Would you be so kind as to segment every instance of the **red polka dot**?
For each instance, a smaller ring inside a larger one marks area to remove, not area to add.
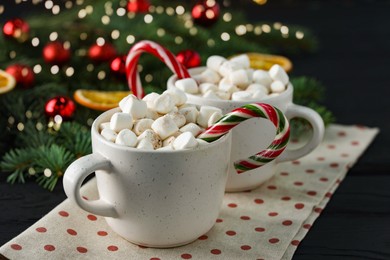
[[[345,153],[343,153],[342,152],[341,157],[349,157],[349,154]]]
[[[341,182],[340,178],[339,180],[338,178],[336,181],[337,184],[340,184]]]
[[[144,249],[149,248],[147,246],[139,245],[138,246],[138,247]]]
[[[293,222],[290,220],[286,220],[281,223],[285,226],[289,226],[292,225]]]
[[[323,182],[327,182],[329,179],[325,177],[321,177],[323,178],[318,179]]]
[[[337,163],[331,163],[330,166],[332,168],[336,168],[340,165]]]
[[[87,216],[88,219],[92,221],[96,221],[97,219],[98,218],[94,215],[90,214]]]
[[[298,182],[294,182],[294,185],[298,186],[302,186],[303,184],[303,182],[302,182],[296,181]]]
[[[286,201],[292,200],[291,199],[291,197],[287,196],[285,196],[280,199]]]
[[[304,223],[303,228],[308,229],[309,229],[313,226],[310,224],[305,224]]]
[[[36,231],[40,233],[44,233],[48,231],[47,230],[45,227],[40,227],[36,228]]]
[[[251,248],[251,246],[247,245],[242,245],[240,248],[243,250],[250,250]]]
[[[88,200],[88,198],[86,196],[82,196],[82,197],[84,200]]]
[[[270,190],[276,190],[277,188],[277,187],[273,185],[270,185],[266,187]]]
[[[268,215],[272,217],[276,216],[279,214],[276,212],[269,212]]]
[[[296,209],[303,209],[304,208],[304,204],[302,203],[296,203],[295,206]]]
[[[305,172],[309,174],[315,173],[315,170],[313,169],[306,169],[306,171]]]
[[[69,213],[65,211],[59,211],[58,214],[63,217],[68,217],[69,215]]]
[[[45,245],[44,248],[46,251],[54,251],[55,250],[55,246],[51,245]]]
[[[298,246],[300,242],[299,240],[293,240],[292,242],[291,240],[291,245]]]
[[[315,207],[314,212],[319,213],[320,213],[324,210],[321,208],[316,208]]]
[[[255,231],[260,232],[264,232],[265,230],[265,228],[261,227],[257,227],[256,226]]]
[[[361,130],[365,130],[367,128],[365,126],[361,125],[356,125],[356,129],[357,128]]]
[[[161,259],[157,257],[154,257],[150,258],[150,260],[161,260]]]
[[[78,234],[77,233],[75,230],[71,229],[67,229],[67,233],[74,236]]]
[[[245,220],[250,220],[250,217],[248,216],[241,216],[240,219]]]
[[[328,145],[328,147],[327,145],[328,149],[335,149],[337,147],[334,145]]]
[[[229,203],[227,206],[231,208],[236,208],[237,206],[237,204],[233,203]]]
[[[100,236],[106,236],[109,234],[105,231],[99,231],[96,233]]]
[[[87,248],[83,247],[78,247],[76,248],[78,252],[82,253],[86,253],[88,251]]]
[[[339,133],[338,131],[338,136],[342,137],[346,136],[346,132],[342,131],[340,131]]]
[[[264,202],[264,200],[257,198],[258,199],[254,199],[254,202],[257,204],[263,204]]]
[[[226,234],[229,236],[233,236],[236,235],[236,232],[231,230],[227,231],[226,230]]]
[[[270,241],[269,242],[273,244],[278,243],[280,240],[277,238],[272,238],[268,240]]]
[[[283,176],[288,176],[290,174],[287,172],[281,172],[280,175]]]
[[[325,197],[330,198],[332,197],[330,196],[334,195],[330,192],[327,192],[325,195]]]
[[[10,247],[14,250],[18,250],[16,251],[22,250],[22,246],[18,244],[11,244]]]
[[[191,259],[192,257],[192,255],[187,253],[186,254],[182,254],[181,257],[183,259]]]
[[[118,247],[114,245],[111,245],[106,248],[110,251],[117,251],[118,249]]]
[[[309,191],[308,190],[307,195],[312,196],[314,196],[318,193],[315,191]]]
[[[217,255],[221,254],[221,250],[217,249],[213,249],[209,252],[211,252],[211,254]]]
[[[317,160],[320,161],[324,161],[326,159],[323,157],[317,157]]]
[[[207,235],[203,235],[198,238],[200,240],[204,240],[208,239],[208,236]]]
[[[292,164],[297,165],[301,164],[300,163],[300,161],[296,160],[292,161]]]
[[[359,142],[357,141],[353,141],[352,140],[351,145],[356,146],[360,145],[359,144]]]
[[[220,223],[223,222],[223,219],[218,218],[217,220],[216,218],[216,223]]]

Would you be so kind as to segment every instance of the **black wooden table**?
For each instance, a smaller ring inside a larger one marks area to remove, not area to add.
[[[311,28],[319,38],[320,49],[316,54],[293,59],[294,67],[294,75],[308,75],[320,79],[327,87],[326,105],[334,112],[339,124],[358,124],[380,128],[381,132],[359,161],[350,171],[335,193],[328,205],[297,249],[293,259],[390,259],[390,119],[389,114],[390,90],[390,1],[351,1],[281,1],[269,0],[265,6],[255,6],[247,0],[246,12],[253,20],[258,19],[264,21],[278,21],[288,24],[298,24]],[[32,182],[21,185],[10,185],[5,182],[6,176],[0,173],[0,245],[5,243],[41,218],[65,198],[61,182],[53,192],[45,191]]]

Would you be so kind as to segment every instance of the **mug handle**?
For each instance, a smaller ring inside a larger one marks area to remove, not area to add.
[[[278,162],[291,161],[300,158],[309,153],[313,150],[319,145],[323,138],[324,134],[324,123],[321,117],[317,112],[310,108],[298,105],[291,103],[288,107],[285,113],[286,117],[290,120],[297,117],[305,119],[309,122],[313,129],[313,133],[311,139],[303,146],[297,149],[292,150],[287,148],[276,160]]]
[[[106,158],[101,155],[96,153],[93,153],[82,157],[73,162],[67,169],[64,175],[63,180],[63,184],[65,192],[69,199],[76,203],[80,208],[90,213],[102,216],[109,217],[117,217],[118,214],[114,206],[108,202],[101,199],[90,201],[83,199],[80,194],[80,189],[81,185],[87,176],[97,170],[107,170],[111,169],[112,165],[110,161]]]

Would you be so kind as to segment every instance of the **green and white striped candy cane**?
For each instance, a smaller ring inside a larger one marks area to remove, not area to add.
[[[262,103],[252,103],[233,110],[233,111],[225,115],[213,125],[209,127],[197,137],[208,142],[214,141],[226,134],[231,129],[245,120],[256,117],[264,118],[270,120],[276,128],[276,135],[272,143],[264,150],[246,159],[234,162],[235,168],[238,174],[260,167],[272,161],[280,155],[285,149],[288,143],[290,134],[289,122],[282,112],[274,106]]]

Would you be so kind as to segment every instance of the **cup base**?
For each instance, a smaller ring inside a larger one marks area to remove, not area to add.
[[[256,189],[262,185],[264,183],[262,183],[252,186],[248,187],[234,188],[227,188],[226,187],[225,192],[230,193],[245,192],[250,191]]]
[[[136,245],[143,247],[152,248],[161,248],[159,249],[167,248],[171,248],[183,246],[191,243],[197,240],[199,238],[195,238],[184,242],[173,244],[162,244],[156,245],[144,243],[139,242],[128,239],[124,237],[122,238],[126,239],[129,242]]]

